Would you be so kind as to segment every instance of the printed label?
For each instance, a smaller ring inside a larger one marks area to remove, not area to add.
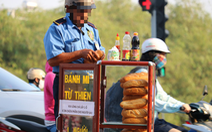
[[[130,50],[122,50],[122,55],[123,53],[122,60],[130,60]]]
[[[113,60],[117,60],[118,62],[119,58],[119,52],[113,51],[114,50],[109,50],[108,53],[108,57],[107,55],[108,60],[113,61]]]
[[[132,49],[131,51],[131,55],[130,60],[133,61],[139,61],[140,57],[140,49]]]
[[[121,54],[120,45],[116,45],[116,47],[119,51],[119,60],[121,60]]]

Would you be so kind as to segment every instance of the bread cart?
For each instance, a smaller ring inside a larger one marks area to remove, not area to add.
[[[151,62],[144,62],[122,61],[102,61],[97,64],[60,64],[59,83],[59,116],[56,122],[57,126],[58,132],[102,132],[108,129],[118,131],[125,128],[130,129],[147,129],[147,132],[150,132],[154,130],[154,105],[155,71],[155,64]],[[124,124],[120,121],[121,122],[112,122],[105,119],[105,102],[106,93],[113,83],[114,83],[123,76],[130,72],[128,71],[133,68],[138,67],[145,67],[148,71],[148,109],[147,124]]]

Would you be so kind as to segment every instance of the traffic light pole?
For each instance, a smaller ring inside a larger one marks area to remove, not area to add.
[[[168,33],[166,33],[165,27],[165,23],[168,19],[165,14],[165,7],[167,4],[167,0],[139,0],[139,3],[142,8],[143,11],[149,11],[151,14],[152,15],[151,20],[151,37],[154,38],[158,38],[164,41],[165,41],[165,38],[168,37]],[[165,67],[162,68],[158,70],[157,71],[157,75],[160,76],[165,76]]]
[[[152,13],[151,24],[151,37],[153,38],[157,38],[157,31],[156,18],[157,17],[156,12],[157,14],[156,9],[153,9]]]

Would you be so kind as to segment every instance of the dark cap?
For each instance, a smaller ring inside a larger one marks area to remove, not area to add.
[[[94,0],[65,0],[65,7],[68,6],[72,6],[73,5],[77,7],[77,9],[95,9],[96,7],[96,6],[94,2]]]

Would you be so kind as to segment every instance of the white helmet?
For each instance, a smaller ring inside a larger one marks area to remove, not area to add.
[[[45,73],[42,69],[38,68],[30,68],[28,72],[27,73],[27,78],[28,80],[32,80],[36,78],[41,79],[45,78]]]
[[[145,53],[152,50],[159,51],[166,53],[170,53],[169,49],[168,48],[168,47],[165,42],[158,38],[150,38],[146,40],[145,40],[142,45],[142,49],[141,49],[143,54],[144,53]]]

